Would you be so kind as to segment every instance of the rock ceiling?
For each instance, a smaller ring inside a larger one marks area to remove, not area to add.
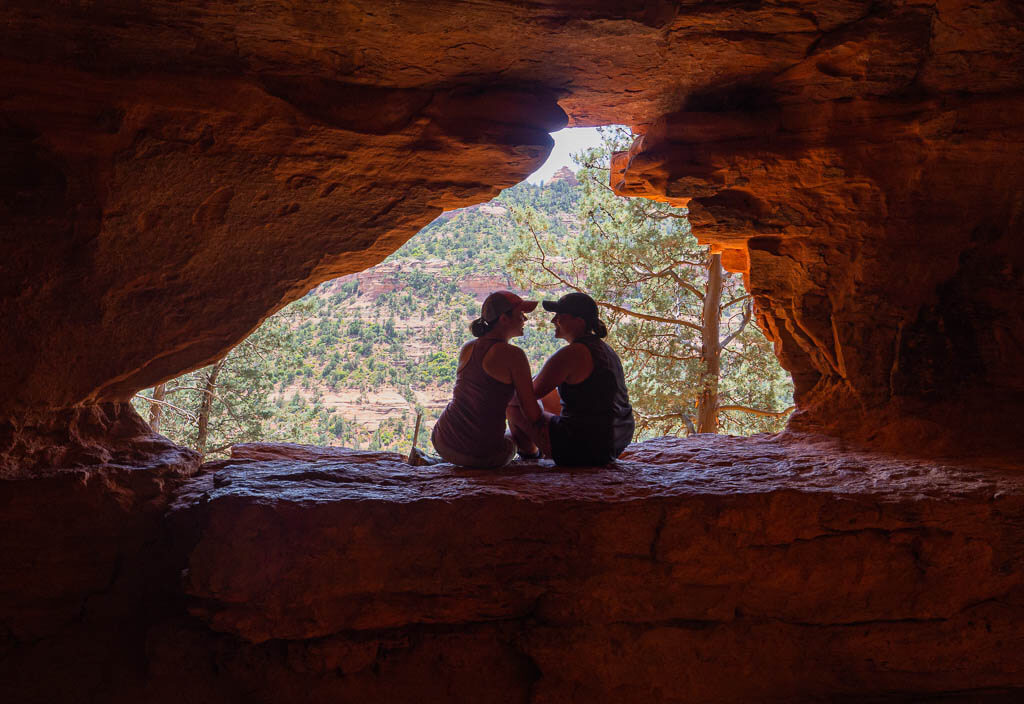
[[[799,412],[794,423],[888,445],[931,442],[953,417],[993,437],[1011,438],[1024,394],[1024,128],[1024,8],[1013,0],[715,0],[671,2],[181,2],[47,4],[8,1],[0,57],[0,174],[0,321],[3,325],[0,414],[23,426],[65,407],[126,399],[136,390],[215,359],[271,313],[321,281],[376,264],[442,210],[482,202],[540,165],[552,145],[547,133],[566,125],[629,123],[642,137],[618,161],[612,184],[621,192],[688,203],[699,238],[726,252],[728,266],[746,273],[764,327],[797,383]]]

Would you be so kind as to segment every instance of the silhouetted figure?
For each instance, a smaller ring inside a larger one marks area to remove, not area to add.
[[[557,352],[547,361],[533,382],[534,395],[544,400],[544,422],[537,424],[525,414],[531,407],[522,398],[510,405],[508,415],[509,423],[521,456],[550,456],[557,464],[566,466],[603,465],[617,458],[632,440],[635,424],[619,356],[601,339],[607,335],[607,328],[599,318],[596,302],[584,293],[570,293],[555,301],[544,301],[543,308],[554,313],[555,336],[566,340],[569,344]],[[560,406],[557,414],[553,413],[556,397]]]
[[[439,455],[450,463],[477,468],[501,467],[512,461],[517,447],[505,429],[506,409],[514,394],[530,406],[529,422],[537,423],[543,418],[534,393],[527,355],[519,348],[508,343],[510,339],[522,335],[527,313],[537,308],[537,301],[525,301],[510,291],[499,291],[490,294],[483,304],[480,318],[472,322],[471,331],[477,339],[467,343],[461,351],[453,397],[434,427],[431,439]]]

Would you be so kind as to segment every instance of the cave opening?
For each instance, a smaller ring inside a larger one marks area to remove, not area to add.
[[[621,196],[611,190],[612,155],[627,151],[637,137],[628,127],[566,128],[554,133],[552,153],[528,178],[489,201],[443,213],[378,265],[323,283],[270,318],[215,363],[137,393],[132,402],[154,430],[212,460],[227,456],[235,443],[276,441],[407,453],[421,418],[424,439],[450,398],[459,350],[484,298],[493,290],[511,290],[528,299],[553,298],[574,290],[594,296],[610,329],[609,343],[621,354],[637,427],[633,441],[706,432],[740,435],[781,431],[792,407],[792,385],[756,322],[751,297],[733,261],[693,238],[685,207]],[[534,375],[558,347],[546,315],[538,309],[516,344],[526,352]],[[717,340],[710,355],[701,335],[706,331]],[[710,310],[719,311],[712,325],[704,324]]]

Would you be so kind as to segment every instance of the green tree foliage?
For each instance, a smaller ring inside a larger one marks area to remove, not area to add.
[[[513,286],[503,269],[504,259],[516,236],[505,211],[512,202],[530,204],[562,221],[578,199],[579,190],[561,182],[548,188],[524,183],[505,191],[493,203],[444,214],[380,265],[393,273],[394,290],[378,293],[362,290],[357,279],[327,282],[265,322],[254,334],[216,363],[165,383],[164,388],[141,391],[135,402],[143,417],[153,418],[153,409],[159,409],[159,430],[177,442],[198,449],[202,444],[208,457],[221,457],[232,443],[263,440],[299,442],[407,452],[417,410],[424,412],[427,429],[441,409],[422,407],[422,397],[445,398],[454,383],[458,351],[470,337],[469,324],[480,312],[476,293],[466,283],[483,278],[495,281],[493,288]],[[336,396],[358,394],[357,402],[367,404],[370,394],[391,390],[408,406],[398,417],[389,417],[379,424],[342,418]],[[531,326],[519,341],[536,367],[558,348],[549,327]],[[202,417],[207,418],[205,436],[200,427]],[[203,398],[211,402],[204,415]]]
[[[610,154],[628,147],[633,137],[623,127],[602,130],[603,145],[578,155],[580,196],[575,203],[575,218],[558,220],[528,202],[514,202],[518,238],[506,261],[519,286],[558,293],[583,290],[598,300],[610,331],[610,343],[621,353],[641,435],[694,433],[702,390],[708,388],[707,361],[702,354],[703,309],[708,289],[708,268],[719,261],[695,242],[684,210],[647,200],[617,197],[607,185]],[[791,381],[774,357],[771,346],[751,320],[751,302],[739,275],[724,275],[721,303],[715,307],[721,317],[721,373],[716,379],[718,419],[724,431],[740,434],[780,430],[792,397]]]
[[[275,409],[269,399],[277,377],[292,374],[299,359],[292,325],[306,312],[306,306],[293,306],[286,311],[273,316],[217,362],[174,379],[155,389],[148,389],[136,395],[133,403],[143,416],[152,419],[156,410],[160,418],[160,432],[176,442],[194,448],[205,456],[221,456],[231,444],[270,438]]]
[[[564,294],[566,287],[538,276],[538,287],[522,275],[529,261],[512,211],[529,212],[538,238],[551,254],[548,264],[622,307],[692,314],[695,303],[664,277],[640,276],[635,268],[658,269],[657,252],[703,260],[681,218],[668,215],[630,236],[605,237],[597,227],[624,234],[624,223],[639,221],[650,203],[610,201],[594,180],[577,186],[561,181],[541,186],[524,183],[506,190],[490,203],[443,214],[379,266],[373,285],[353,277],[325,283],[265,322],[254,334],[216,363],[143,392],[135,402],[145,418],[158,408],[160,431],[183,445],[203,448],[208,458],[223,455],[229,444],[256,440],[284,441],[408,452],[417,411],[425,413],[421,446],[440,410],[437,400],[450,398],[459,349],[470,338],[469,323],[479,314],[479,296],[494,288],[518,288],[506,261],[518,241],[521,254],[511,260],[527,296]],[[671,358],[692,355],[692,337],[608,310],[617,345],[631,369],[631,394],[651,400],[643,412],[655,415],[693,409],[680,400],[698,388],[692,364]],[[751,325],[730,344],[723,361],[724,377],[745,380],[743,390],[723,384],[723,404],[743,401],[767,408],[785,396],[781,374],[768,346]],[[517,339],[535,371],[560,346],[543,310],[532,314],[524,336]],[[369,403],[390,397],[391,413],[382,420],[369,420]],[[734,329],[744,317],[742,300],[727,308]],[[679,418],[650,426],[660,432],[678,432]],[[680,274],[698,286],[700,272],[680,270]],[[773,429],[771,422],[755,428],[748,418],[746,429]],[[205,432],[201,428],[205,398],[208,402]]]

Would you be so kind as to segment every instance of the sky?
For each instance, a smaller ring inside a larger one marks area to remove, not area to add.
[[[542,181],[547,181],[559,169],[563,166],[567,166],[575,172],[579,167],[572,163],[570,155],[600,144],[600,139],[596,127],[587,127],[583,128],[566,128],[551,134],[555,142],[554,148],[546,162],[535,172],[526,179],[531,184],[538,184]]]

